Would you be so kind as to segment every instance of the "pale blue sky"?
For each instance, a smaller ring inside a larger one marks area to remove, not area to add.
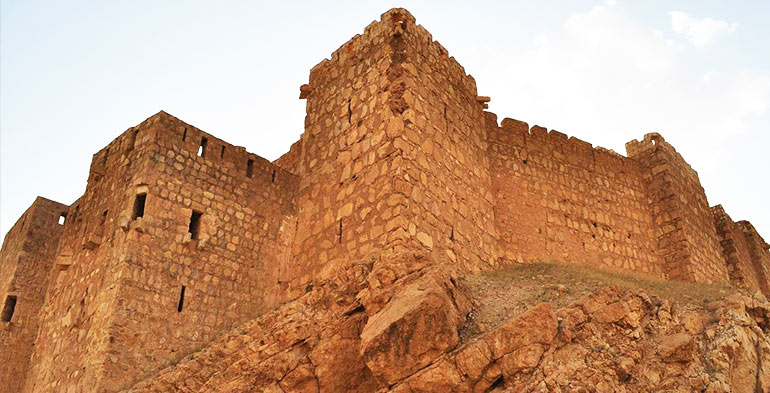
[[[230,1],[5,1],[0,2],[0,237],[38,195],[70,204],[84,192],[91,156],[120,133],[162,109],[221,138],[272,160],[280,156],[302,133],[305,101],[297,99],[300,85],[307,82],[309,70],[386,10],[398,5],[407,8],[477,80],[479,94],[493,97],[489,108],[501,118],[510,117],[554,129],[625,154],[624,143],[653,131],[660,132],[698,172],[711,204],[722,203],[734,220],[747,219],[770,241],[770,153],[770,2],[764,1],[501,1],[497,2],[407,1],[264,2]]]

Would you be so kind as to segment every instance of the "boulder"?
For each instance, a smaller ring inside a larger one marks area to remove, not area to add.
[[[455,279],[448,273],[437,270],[425,272],[422,277],[400,289],[382,309],[370,317],[361,334],[360,351],[368,367],[375,377],[387,385],[391,385],[421,369],[443,354],[455,348],[459,342],[458,331],[463,325],[470,308],[470,301],[464,291],[458,288]]]

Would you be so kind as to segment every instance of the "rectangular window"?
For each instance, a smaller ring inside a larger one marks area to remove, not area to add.
[[[221,147],[220,158],[224,158],[226,146],[222,145],[224,146]]]
[[[146,197],[146,193],[140,193],[142,194],[137,194],[134,203],[132,216],[132,220],[143,217],[145,208]]]
[[[183,285],[181,288],[181,290],[178,304],[177,311],[180,312],[183,310],[184,303],[184,299],[186,287]]]
[[[15,307],[17,302],[17,297],[9,295],[6,299],[5,302],[2,313],[2,322],[10,322],[13,315],[15,311]]]
[[[207,142],[207,138],[206,137],[202,137],[198,151],[197,155],[201,157],[205,157],[206,151]]]
[[[254,161],[253,159],[249,159],[247,163],[246,174],[248,178],[252,178],[253,176],[254,165]]]
[[[202,213],[197,211],[193,211],[190,219],[189,228],[189,232],[191,235],[191,239],[198,239],[200,230],[200,224]]]
[[[105,224],[108,213],[108,210],[105,210],[102,214],[100,218],[100,225],[104,226],[103,225]]]
[[[58,224],[63,226],[66,220],[66,214],[64,213],[62,213],[58,219]]]

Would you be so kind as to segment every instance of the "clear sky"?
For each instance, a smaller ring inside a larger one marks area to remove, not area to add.
[[[624,143],[658,131],[697,169],[711,205],[721,203],[734,220],[747,219],[770,241],[770,2],[766,1],[399,1],[282,1],[1,1],[0,6],[0,237],[4,235],[37,195],[70,204],[84,192],[91,156],[125,130],[162,109],[214,135],[272,160],[284,153],[303,131],[304,100],[298,100],[299,86],[307,82],[310,69],[389,8],[406,7],[476,79],[480,95],[491,96],[490,110],[499,115],[537,124],[625,154]]]

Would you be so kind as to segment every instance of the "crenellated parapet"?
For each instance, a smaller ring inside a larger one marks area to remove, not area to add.
[[[497,198],[495,218],[505,259],[520,262],[549,260],[627,270],[658,276],[665,276],[657,245],[642,175],[643,168],[637,161],[601,147],[594,147],[589,143],[553,130],[506,118],[497,126],[494,115],[489,113],[487,125],[494,192]]]

